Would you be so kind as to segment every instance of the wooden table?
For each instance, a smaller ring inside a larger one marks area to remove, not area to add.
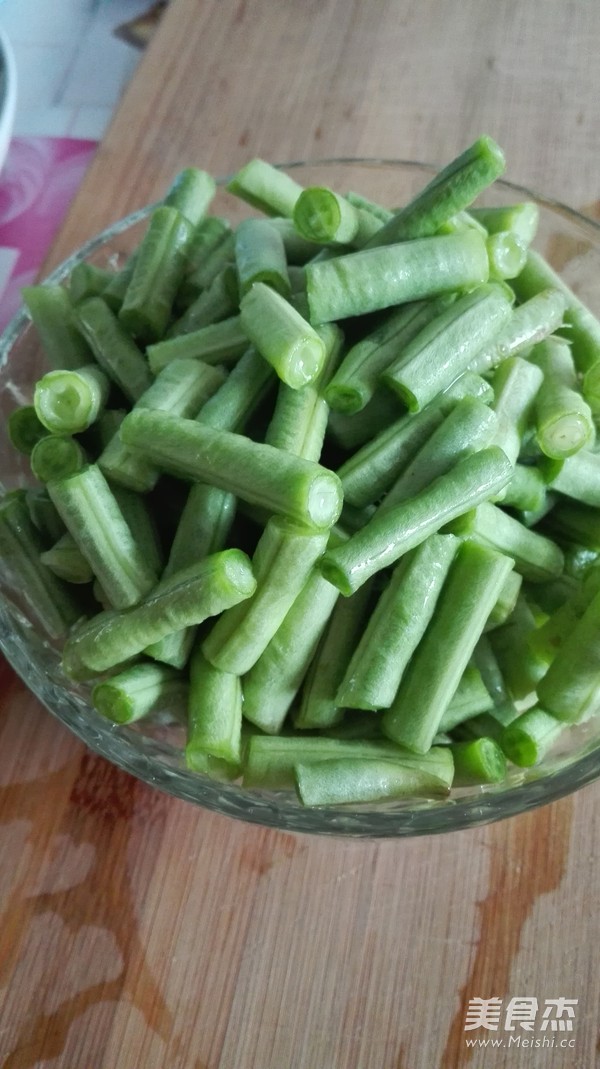
[[[150,789],[91,754],[50,717],[6,668],[3,673],[0,742],[0,982],[3,988],[0,1054],[6,1069],[165,1069],[436,1069],[508,1067],[587,1069],[597,1063],[599,975],[597,970],[600,784],[536,812],[492,826],[433,838],[392,842],[348,842],[275,833],[201,811]],[[174,0],[112,123],[51,254],[54,263],[109,221],[159,194],[178,167],[191,161],[223,174],[256,154],[275,159],[354,155],[447,160],[483,131],[495,136],[508,153],[508,177],[575,204],[593,206],[599,192],[600,132],[598,122],[600,7],[591,0],[412,2],[408,0]],[[470,998],[538,998],[540,1008],[535,1031],[463,1031]],[[573,1047],[468,1049],[466,1038],[517,1036],[574,1040]],[[539,1030],[545,998],[578,998],[572,1033]]]

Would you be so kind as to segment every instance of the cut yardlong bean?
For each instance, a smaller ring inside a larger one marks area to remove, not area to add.
[[[510,699],[497,658],[487,635],[483,634],[476,646],[473,655],[472,662],[480,673],[487,689],[492,698],[495,707],[504,705]]]
[[[30,458],[31,469],[34,476],[42,482],[47,483],[54,480],[65,478],[82,470],[88,461],[86,455],[78,440],[70,436],[46,435],[33,448]]]
[[[282,381],[292,388],[299,388],[314,380],[322,370],[326,354],[325,344],[317,332],[286,300],[263,283],[259,282],[254,284],[240,302],[241,322],[248,337],[262,355],[274,368]]]
[[[595,437],[595,429],[591,409],[577,388],[577,375],[568,343],[557,338],[549,338],[534,348],[528,358],[542,370],[544,378],[536,397],[535,406],[536,439],[542,451],[551,458],[563,459],[592,444]]]
[[[361,412],[348,417],[331,411],[329,421],[329,430],[342,447],[349,450],[359,447],[358,451],[343,464],[337,473],[343,478],[345,501],[360,508],[365,504],[375,501],[389,488],[401,470],[412,458],[455,403],[466,396],[477,397],[487,404],[493,400],[493,388],[482,377],[472,372],[466,372],[434,402],[417,414],[404,415],[397,419],[398,407],[390,393],[380,390]]]
[[[455,233],[469,228],[477,230],[486,240],[488,237],[488,231],[473,217],[472,213],[464,210],[453,216],[439,228],[438,233],[441,234]]]
[[[382,511],[417,494],[436,478],[448,472],[458,461],[490,444],[496,425],[496,415],[484,403],[473,397],[465,397],[452,408],[440,426],[436,428],[392,486],[380,505]]]
[[[510,696],[515,701],[527,698],[535,689],[540,679],[544,676],[553,653],[548,656],[533,649],[529,641],[536,631],[538,622],[526,598],[521,593],[514,610],[506,624],[489,632],[488,637]]]
[[[565,326],[564,335],[571,344],[573,357],[579,373],[584,374],[600,361],[600,322],[566,284],[539,253],[531,249],[528,252],[526,265],[517,278],[513,280],[512,286],[519,300],[523,302],[546,289],[560,290],[567,302],[564,315]],[[585,389],[584,378],[584,395],[592,407],[599,401]]]
[[[455,692],[441,719],[438,730],[442,733],[450,732],[459,724],[472,717],[490,710],[493,706],[493,700],[485,684],[480,671],[474,664],[468,664]]]
[[[512,279],[517,276],[522,269],[526,261],[527,250],[523,242],[510,232],[499,232],[490,235],[486,240],[486,246],[488,254],[490,273],[490,278],[497,280]]]
[[[323,574],[347,596],[379,570],[392,564],[407,552],[453,519],[500,492],[510,479],[512,468],[501,448],[489,447],[463,459],[449,472],[437,479],[413,498],[383,512],[379,512],[344,545],[327,552],[322,561]]]
[[[285,249],[282,234],[265,219],[249,219],[241,222],[235,230],[235,259],[239,282],[240,296],[244,296],[255,282],[261,282],[269,285],[285,298],[291,293],[291,287],[287,267]]]
[[[157,374],[168,364],[177,359],[201,359],[204,363],[217,364],[234,364],[248,348],[248,338],[241,326],[240,316],[236,315],[186,334],[164,340],[148,346],[147,353],[149,366],[153,374]]]
[[[207,661],[198,645],[192,654],[189,673],[190,680],[187,711],[188,715],[187,745],[185,753],[187,766],[194,769],[196,754],[206,754],[220,758],[232,764],[239,764],[241,756],[242,700],[241,682],[238,676],[220,670]]]
[[[199,225],[210,205],[216,191],[216,183],[213,177],[205,171],[192,167],[187,167],[177,174],[166,193],[162,203],[178,210],[195,228]]]
[[[193,231],[191,224],[175,207],[161,206],[153,211],[145,236],[137,249],[134,269],[118,315],[126,331],[143,342],[152,342],[163,336],[169,321],[176,293],[185,271],[186,256]]]
[[[253,159],[238,171],[227,183],[227,190],[268,215],[292,217],[295,204],[303,187],[282,171],[261,159]]]
[[[221,243],[231,232],[231,227],[227,220],[218,216],[207,216],[196,228],[188,246],[186,256],[186,277],[191,274],[204,263],[206,259]],[[185,279],[181,286],[185,288]]]
[[[34,394],[34,407],[41,422],[52,434],[78,434],[88,428],[98,417],[108,398],[109,382],[106,376],[95,363],[76,370],[54,370],[44,375],[36,383]]]
[[[515,567],[529,582],[545,582],[561,574],[563,570],[564,558],[560,549],[554,542],[542,535],[525,527],[516,519],[496,506],[488,502],[483,502],[474,510],[463,514],[451,523],[451,530],[458,535],[475,539],[478,543],[495,549],[512,557],[515,562]]]
[[[332,438],[344,449],[349,451],[359,448],[398,418],[403,409],[402,403],[383,386],[377,390],[372,399],[361,411],[350,415],[333,411],[330,412],[328,428]]]
[[[545,479],[537,467],[516,463],[513,475],[502,496],[502,504],[521,511],[537,512],[543,509],[547,495]]]
[[[25,599],[30,610],[45,632],[52,638],[59,638],[65,635],[70,627],[83,615],[80,605],[69,589],[41,560],[45,545],[39,532],[34,526],[29,515],[24,492],[8,493],[0,502],[0,550],[5,574],[11,586]]]
[[[279,217],[270,217],[267,222],[281,235],[284,245],[288,266],[303,266],[322,250],[322,246],[303,238],[298,232],[291,218]]]
[[[188,689],[187,680],[178,672],[168,667],[149,663],[136,664],[112,677],[95,685],[92,692],[92,704],[103,716],[117,724],[128,724],[157,712],[171,711],[176,714],[185,708]]]
[[[405,556],[396,567],[388,584],[384,590],[350,661],[337,695],[338,706],[374,710],[388,707],[392,704],[405,668],[422,638],[435,610],[437,600],[458,546],[458,540],[450,535],[432,535],[413,551]]]
[[[328,404],[337,411],[352,413],[363,409],[373,396],[382,374],[403,350],[406,345],[432,320],[442,311],[452,298],[448,296],[425,302],[417,302],[393,311],[378,327],[355,345],[348,351],[326,390],[325,395]]]
[[[135,250],[129,256],[121,267],[114,274],[112,279],[105,288],[102,293],[102,298],[108,306],[116,315],[122,306],[123,300],[134,271],[136,256]]]
[[[439,403],[444,406],[448,406],[467,396],[475,397],[484,403],[490,405],[494,399],[494,390],[490,383],[480,375],[468,369],[452,383],[439,397]]]
[[[540,369],[519,357],[506,360],[497,370],[492,381],[495,394],[493,406],[498,420],[493,442],[501,447],[512,463],[516,463],[535,399],[543,379],[543,374]]]
[[[119,321],[102,298],[91,298],[77,306],[76,312],[78,325],[103,370],[120,388],[130,401],[136,401],[152,383],[152,376],[143,354],[131,338],[123,329]]]
[[[502,174],[505,168],[505,160],[501,148],[489,137],[481,137],[436,175],[425,188],[387,223],[369,242],[370,246],[390,244],[435,234],[445,222],[470,205],[483,190]]]
[[[69,533],[64,533],[52,547],[42,553],[40,557],[43,564],[50,568],[55,575],[69,583],[80,584],[92,582],[93,574],[91,567],[72,537]]]
[[[596,594],[559,649],[547,672],[537,685],[537,695],[541,706],[559,720],[573,723],[581,721],[597,699],[600,667],[600,594]]]
[[[435,617],[418,647],[403,678],[392,706],[383,714],[382,727],[385,734],[399,744],[420,753],[426,752],[432,743],[444,712],[454,694],[508,573],[514,564],[510,558],[466,541],[460,546],[439,599]]]
[[[33,405],[23,405],[10,412],[7,422],[7,430],[9,439],[14,448],[24,455],[29,456],[37,442],[48,434],[47,428],[41,423]]]
[[[169,339],[192,333],[232,316],[238,311],[239,295],[237,275],[233,265],[227,265],[215,277],[207,288],[201,291],[194,301],[187,307],[182,316],[173,323],[168,332]]]
[[[231,492],[248,502],[288,516],[292,519],[316,528],[330,528],[338,519],[342,505],[342,491],[340,481],[334,473],[314,463],[229,432],[215,430],[203,424],[158,412],[139,410],[128,414],[121,428],[121,436],[125,444],[143,451],[149,459],[165,470],[192,480],[208,482]]]
[[[523,577],[519,572],[513,571],[508,574],[506,581],[498,597],[497,601],[489,615],[485,630],[491,630],[505,623],[514,610],[522,587]]]
[[[155,587],[143,601],[127,610],[102,612],[86,624],[73,631],[63,651],[63,669],[71,679],[87,679],[129,661],[145,648],[173,631],[201,623],[208,618],[217,615],[253,594],[256,584],[247,555],[235,548],[212,555],[201,562],[177,573]]]
[[[48,494],[46,487],[42,489],[30,489],[25,491],[25,501],[30,518],[34,526],[41,536],[44,544],[44,548],[48,548],[56,543],[66,532],[65,526]]]
[[[59,285],[46,284],[22,288],[22,298],[41,340],[45,355],[52,367],[59,369],[74,369],[90,364],[92,356],[90,349],[78,329],[75,317],[75,312],[65,288]]]
[[[306,582],[316,561],[322,555],[328,536],[296,527],[284,519],[275,516],[268,522],[258,543],[252,562],[257,584],[255,596],[247,602],[224,614],[214,626],[202,645],[203,652],[209,661],[220,669],[240,675],[250,670],[264,651],[280,626]]]
[[[475,289],[455,302],[427,325],[406,346],[401,354],[384,372],[382,378],[386,385],[396,391],[411,411],[419,411],[464,372],[477,352],[486,346],[511,315],[511,303],[503,289],[494,285],[487,285]]]
[[[354,596],[338,600],[312,662],[303,687],[299,708],[294,718],[294,726],[299,729],[325,729],[339,722],[343,716],[343,711],[337,700],[338,691],[347,665],[361,635],[372,595],[371,584],[365,584]]]
[[[359,508],[376,502],[393,483],[396,475],[406,467],[443,421],[444,415],[442,406],[430,405],[415,415],[405,415],[368,441],[338,469],[338,475],[342,483],[345,502]]]
[[[302,236],[317,243],[336,243],[348,245],[355,244],[359,247],[364,244],[381,229],[382,224],[374,215],[354,205],[348,200],[326,187],[310,187],[303,190],[295,204],[293,217],[295,226]]]
[[[191,487],[179,521],[163,576],[164,580],[181,570],[225,547],[235,516],[236,503],[233,495],[213,486],[197,483]],[[156,660],[181,668],[186,665],[194,640],[194,628],[172,632],[157,642],[146,647],[145,652]]]
[[[86,262],[80,262],[73,269],[69,278],[68,292],[71,302],[75,304],[90,297],[103,295],[108,285],[112,283],[115,277],[115,272],[97,266]]]
[[[90,565],[114,608],[124,608],[134,604],[156,584],[157,578],[143,555],[103,474],[97,466],[91,465],[77,474],[48,484],[48,491],[67,528]]]
[[[482,737],[477,739],[453,743],[451,747],[455,770],[454,782],[456,786],[501,782],[506,777],[506,758],[500,746],[491,738]]]
[[[509,724],[519,716],[519,711],[513,703],[509,701],[503,705],[494,707],[487,712],[474,716],[458,725],[452,732],[452,740],[467,741],[477,739],[493,739],[502,749],[501,742],[504,730]]]
[[[206,256],[196,269],[185,279],[183,295],[188,291],[198,294],[202,290],[208,290],[221,274],[228,281],[231,277],[231,272],[235,266],[235,238],[233,233],[229,233]]]
[[[111,489],[123,516],[130,529],[142,556],[154,574],[161,575],[164,565],[164,555],[157,528],[156,517],[151,511],[147,499],[136,493],[123,487],[113,485]]]
[[[261,655],[243,679],[244,717],[266,733],[278,732],[303,681],[323,631],[333,611],[340,592],[325,579],[314,569],[280,625]]]
[[[551,469],[549,483],[552,489],[569,498],[595,508],[600,508],[600,454],[587,449],[582,449],[577,453],[565,459],[557,469]]]
[[[237,431],[241,430],[270,389],[277,381],[275,372],[251,345],[232,369],[225,380],[202,407],[197,416],[198,420],[218,430]]]
[[[304,805],[311,806],[334,805],[377,801],[389,798],[400,798],[410,796],[429,796],[446,793],[438,779],[425,772],[389,760],[357,759],[345,758],[312,764],[296,766],[295,772],[299,796]]]
[[[534,202],[522,202],[510,206],[488,207],[474,207],[469,210],[474,219],[481,223],[490,234],[506,231],[513,233],[527,245],[532,242],[536,234],[539,222],[539,206]]]
[[[164,575],[165,579],[175,571],[224,548],[235,517],[236,501],[232,494],[217,487],[196,482],[190,489],[175,533]],[[275,376],[270,367],[251,346],[219,389],[202,408],[198,416],[200,421],[222,430],[241,430]],[[149,656],[181,668],[186,663],[194,640],[193,628],[188,631],[173,633],[146,650]]]
[[[395,213],[366,197],[350,190],[346,195],[346,199],[355,206],[369,212],[373,215],[382,223],[387,223]]]
[[[563,500],[557,503],[545,524],[556,537],[600,552],[600,514],[597,510],[574,501]]]
[[[141,408],[164,411],[187,418],[196,416],[203,405],[215,392],[223,382],[225,376],[221,370],[196,360],[178,360],[166,366],[136,403],[135,410]],[[98,465],[106,477],[119,484],[141,493],[149,492],[159,479],[160,471],[138,452],[130,450],[123,444],[118,431],[98,458]]]
[[[338,363],[343,341],[343,334],[335,324],[326,324],[317,329],[326,347],[326,354],[322,371],[316,380],[297,390],[293,389],[284,382],[280,382],[273,414],[265,435],[265,443],[310,460],[319,461],[327,427],[329,407],[323,395],[323,389]]]
[[[435,777],[447,788],[451,787],[453,776],[453,765],[450,749],[446,747],[434,747],[425,755],[418,755],[403,749],[386,739],[350,739],[307,735],[279,736],[251,735],[244,761],[243,774],[244,786],[258,786],[277,789],[293,786],[293,768],[299,764],[315,764],[325,761],[340,759],[388,760],[402,763],[404,767],[423,771]]]
[[[539,763],[565,728],[565,724],[545,711],[541,706],[537,705],[521,714],[504,728],[501,737],[501,746],[511,762],[521,767],[529,767]]]
[[[484,348],[469,364],[470,369],[483,374],[498,366],[506,358],[525,353],[533,346],[557,330],[561,325],[566,304],[563,294],[559,290],[548,289],[540,292],[522,304],[513,308],[511,315],[495,337],[490,346]]]
[[[307,290],[311,322],[318,323],[361,315],[411,301],[474,287],[487,281],[489,273],[488,257],[484,240],[477,232],[468,232],[439,237],[430,237],[375,249],[371,248],[320,262],[314,261],[306,265]]]

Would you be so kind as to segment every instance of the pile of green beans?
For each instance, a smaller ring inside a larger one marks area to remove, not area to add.
[[[120,268],[79,263],[65,285],[30,285],[22,294],[50,366],[9,420],[10,441],[29,459],[37,487],[8,492],[0,503],[0,548],[9,585],[20,589],[38,626],[61,648],[65,681],[87,682],[95,709],[115,723],[127,724],[163,711],[187,712],[186,763],[194,771],[261,789],[296,790],[303,805],[318,806],[443,797],[453,786],[501,784],[510,765],[536,766],[565,730],[595,714],[600,687],[600,458],[595,441],[600,405],[600,323],[534,249],[538,208],[531,202],[489,209],[473,203],[504,171],[504,155],[491,138],[482,137],[441,171],[415,198],[395,212],[351,191],[306,187],[261,159],[252,160],[231,179],[227,190],[262,213],[233,227],[210,212],[216,182],[198,167],[182,170],[151,214],[139,247]]]

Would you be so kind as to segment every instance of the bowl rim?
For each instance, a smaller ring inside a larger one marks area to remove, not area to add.
[[[503,790],[496,784],[492,790],[481,787],[475,796],[442,799],[416,806],[353,808],[327,806],[315,808],[304,807],[287,792],[261,792],[211,779],[205,775],[159,763],[151,753],[144,754],[118,726],[112,724],[76,696],[55,684],[49,696],[47,675],[37,670],[32,677],[31,664],[21,648],[11,602],[0,590],[0,650],[26,685],[50,712],[92,750],[149,785],[214,812],[278,830],[343,837],[376,838],[400,838],[463,830],[511,817],[565,797],[600,778],[600,744],[560,768],[537,774],[535,770],[524,770],[524,780]],[[86,241],[42,280],[50,285],[64,280],[74,267],[119,234],[145,219],[158,202],[153,202],[135,210]],[[323,157],[275,164],[281,170],[335,166],[391,167],[436,173],[438,165],[411,160],[370,157]],[[600,235],[600,222],[560,202],[537,193],[526,186],[499,179],[494,184],[522,199],[532,200],[545,209],[591,231],[596,241]],[[0,336],[0,368],[4,368],[14,342],[30,320],[23,306],[13,317]],[[233,175],[217,179],[217,187],[224,187]],[[94,715],[93,731],[89,718],[90,708]],[[145,737],[136,733],[137,742]]]

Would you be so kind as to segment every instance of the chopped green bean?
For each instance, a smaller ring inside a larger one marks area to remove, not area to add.
[[[163,413],[147,410],[137,410],[126,416],[121,429],[121,438],[126,445],[142,450],[146,456],[160,467],[182,477],[211,483],[235,494],[244,500],[288,516],[292,519],[316,528],[329,528],[338,520],[342,504],[341,484],[333,472],[315,463],[227,431],[217,431],[204,424]]]
[[[156,586],[143,600],[129,609],[104,611],[72,632],[63,650],[63,671],[72,679],[87,679],[125,663],[140,653],[146,647],[174,631],[201,623],[208,618],[219,614],[253,594],[256,584],[248,558],[241,550],[229,549],[208,557],[204,561],[176,573]]]
[[[502,289],[494,284],[476,288],[456,301],[423,328],[406,346],[398,358],[389,365],[382,378],[386,385],[395,390],[411,411],[419,411],[465,372],[476,353],[487,345],[509,317],[512,305]]]
[[[327,541],[327,535],[299,528],[279,517],[270,519],[259,541],[252,560],[257,586],[254,597],[225,613],[214,626],[202,645],[203,652],[210,662],[222,670],[241,675],[249,671],[258,660],[281,625],[307,580],[316,561],[322,554]]]
[[[322,370],[326,354],[325,344],[314,328],[280,295],[261,282],[256,282],[240,301],[241,323],[249,338],[263,356],[274,368],[280,378],[289,386],[297,389],[314,380]]]
[[[499,146],[489,137],[481,137],[437,174],[423,190],[388,222],[371,240],[371,246],[400,242],[435,234],[445,222],[470,205],[483,190],[502,174],[505,168],[504,156]]]
[[[346,544],[325,553],[322,564],[323,574],[347,596],[379,570],[392,564],[404,554],[449,522],[500,491],[509,481],[512,469],[503,451],[495,447],[489,447],[459,461],[453,469],[438,478],[413,498],[398,504],[388,510],[378,511],[362,530],[355,533]]]
[[[382,726],[384,733],[394,741],[422,754],[431,746],[446,708],[450,703],[513,562],[506,556],[465,541],[459,548],[439,598],[435,616],[414,655],[400,685],[393,704],[383,715]]]
[[[117,724],[129,724],[155,713],[167,711],[179,712],[186,702],[188,686],[181,674],[165,666],[148,663],[136,664],[112,677],[95,685],[92,691],[92,703],[95,709],[108,719]]]
[[[383,593],[349,662],[336,699],[339,706],[374,710],[389,707],[394,699],[407,664],[422,638],[433,616],[438,598],[457,548],[458,540],[449,535],[433,535],[400,561]]]
[[[109,382],[106,376],[97,365],[93,364],[74,370],[54,370],[44,375],[36,383],[34,394],[34,404],[35,410],[42,424],[53,434],[78,434],[88,428],[98,417],[108,398]]]
[[[30,460],[32,473],[41,482],[48,483],[54,480],[65,478],[81,471],[87,463],[87,458],[83,449],[77,440],[70,436],[61,436],[48,434],[35,445],[31,453]]]
[[[118,315],[126,331],[143,342],[152,342],[163,336],[169,321],[176,293],[185,271],[186,256],[193,231],[190,223],[176,208],[165,205],[155,209],[151,216],[148,228],[137,250],[134,269]]]
[[[306,266],[307,290],[311,322],[318,323],[366,314],[399,304],[473,287],[486,282],[490,273],[485,242],[477,232],[469,232],[439,237],[429,237],[403,243],[367,249],[319,262],[313,261]]]
[[[45,355],[53,368],[75,368],[90,364],[92,353],[78,329],[74,309],[64,286],[47,284],[24,287],[21,296],[41,340]]]
[[[224,760],[232,764],[239,764],[241,759],[242,697],[241,681],[238,676],[223,671],[215,667],[206,660],[198,644],[191,657],[189,670],[188,723],[187,741],[185,753],[187,766],[194,769],[196,754],[207,754]]]
[[[136,401],[151,384],[152,376],[142,352],[122,327],[118,319],[102,298],[94,297],[81,303],[76,310],[78,325],[103,370],[118,385],[129,400]]]
[[[37,442],[48,434],[48,430],[41,422],[33,405],[23,405],[10,412],[7,422],[7,430],[9,439],[14,448],[24,455],[29,456]]]

